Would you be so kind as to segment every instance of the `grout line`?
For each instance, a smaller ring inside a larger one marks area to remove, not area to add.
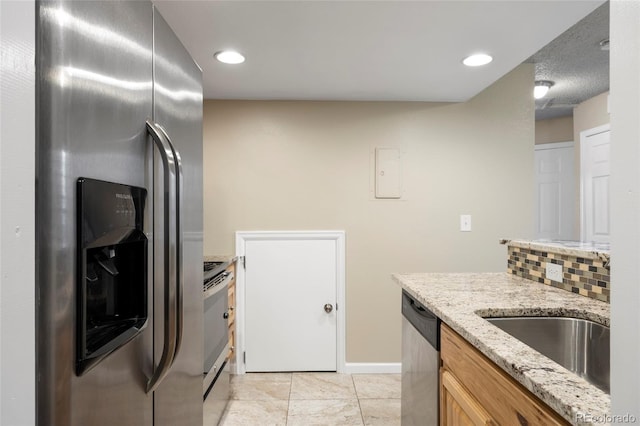
[[[364,416],[360,402],[360,398],[358,394],[357,389],[353,375],[354,374],[350,374],[351,378],[354,388],[354,392],[355,392],[359,410],[362,421],[363,426],[366,426]]]
[[[285,426],[288,424],[289,415],[291,400],[292,387],[293,383],[293,378],[294,374],[295,373],[291,372],[290,385],[289,393],[287,403],[287,408],[285,420]]]

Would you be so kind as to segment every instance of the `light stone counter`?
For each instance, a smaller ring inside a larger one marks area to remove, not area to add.
[[[237,256],[229,255],[204,255],[204,262],[216,262],[231,263],[237,260]]]
[[[516,316],[567,316],[592,320],[609,326],[610,305],[605,303],[505,273],[414,273],[410,274],[393,274],[393,280],[439,317],[443,321],[516,380],[574,425],[606,424],[602,420],[610,415],[611,401],[610,396],[568,370],[486,321],[481,317]]]
[[[610,260],[610,247],[609,243],[586,242],[576,241],[554,240],[533,240],[501,239],[500,243],[505,245],[546,252],[551,252],[590,259],[598,259],[608,264]]]

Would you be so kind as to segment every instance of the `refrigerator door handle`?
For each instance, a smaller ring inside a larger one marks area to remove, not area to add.
[[[170,219],[175,214],[176,208],[175,204],[177,200],[176,194],[177,190],[176,185],[177,181],[176,174],[176,161],[173,150],[166,137],[166,133],[160,125],[148,119],[146,123],[146,127],[154,142],[157,147],[163,163],[164,173],[163,181],[164,189],[164,248],[164,341],[161,359],[147,384],[146,393],[152,392],[157,388],[172,366],[176,352],[177,337],[176,332],[177,325],[176,300],[176,273],[175,269],[176,263],[176,242],[174,238],[176,234],[176,223]]]
[[[181,156],[178,150],[176,150],[170,138],[163,128],[160,125],[159,128],[165,137],[174,155],[176,167],[176,215],[175,213],[177,251],[176,260],[176,299],[177,303],[176,322],[176,339],[174,358],[177,356],[181,346],[183,330],[183,318],[184,306],[183,293],[184,287],[183,264],[183,240],[182,236],[183,224],[182,219],[183,197],[183,172]]]

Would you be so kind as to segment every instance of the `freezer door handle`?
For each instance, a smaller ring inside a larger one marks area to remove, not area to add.
[[[163,260],[164,265],[164,340],[162,356],[152,376],[147,383],[147,393],[153,392],[157,388],[172,366],[175,357],[177,340],[176,331],[177,327],[176,280],[177,275],[176,270],[176,222],[170,219],[175,216],[177,198],[176,193],[177,189],[176,166],[176,158],[164,131],[161,126],[151,120],[146,120],[146,127],[158,149],[163,165],[164,174],[163,178],[164,234]]]
[[[183,256],[183,242],[182,235],[183,225],[182,218],[183,196],[183,172],[181,156],[178,150],[176,150],[170,138],[160,125],[160,129],[164,135],[174,155],[176,167],[176,199],[175,203],[176,207],[175,214],[176,238],[177,249],[175,262],[176,272],[176,301],[177,301],[175,346],[174,361],[177,356],[181,346],[183,330],[183,316],[184,308],[183,291],[184,287],[183,264],[182,260]]]

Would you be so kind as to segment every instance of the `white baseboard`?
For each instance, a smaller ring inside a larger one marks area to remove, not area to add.
[[[349,374],[401,374],[401,363],[345,363],[343,370],[338,369],[338,373]],[[231,374],[246,374],[240,367],[240,364],[236,363],[232,363],[230,369]]]
[[[401,363],[350,363],[346,362],[345,365],[344,373],[349,374],[397,374],[401,373]]]

